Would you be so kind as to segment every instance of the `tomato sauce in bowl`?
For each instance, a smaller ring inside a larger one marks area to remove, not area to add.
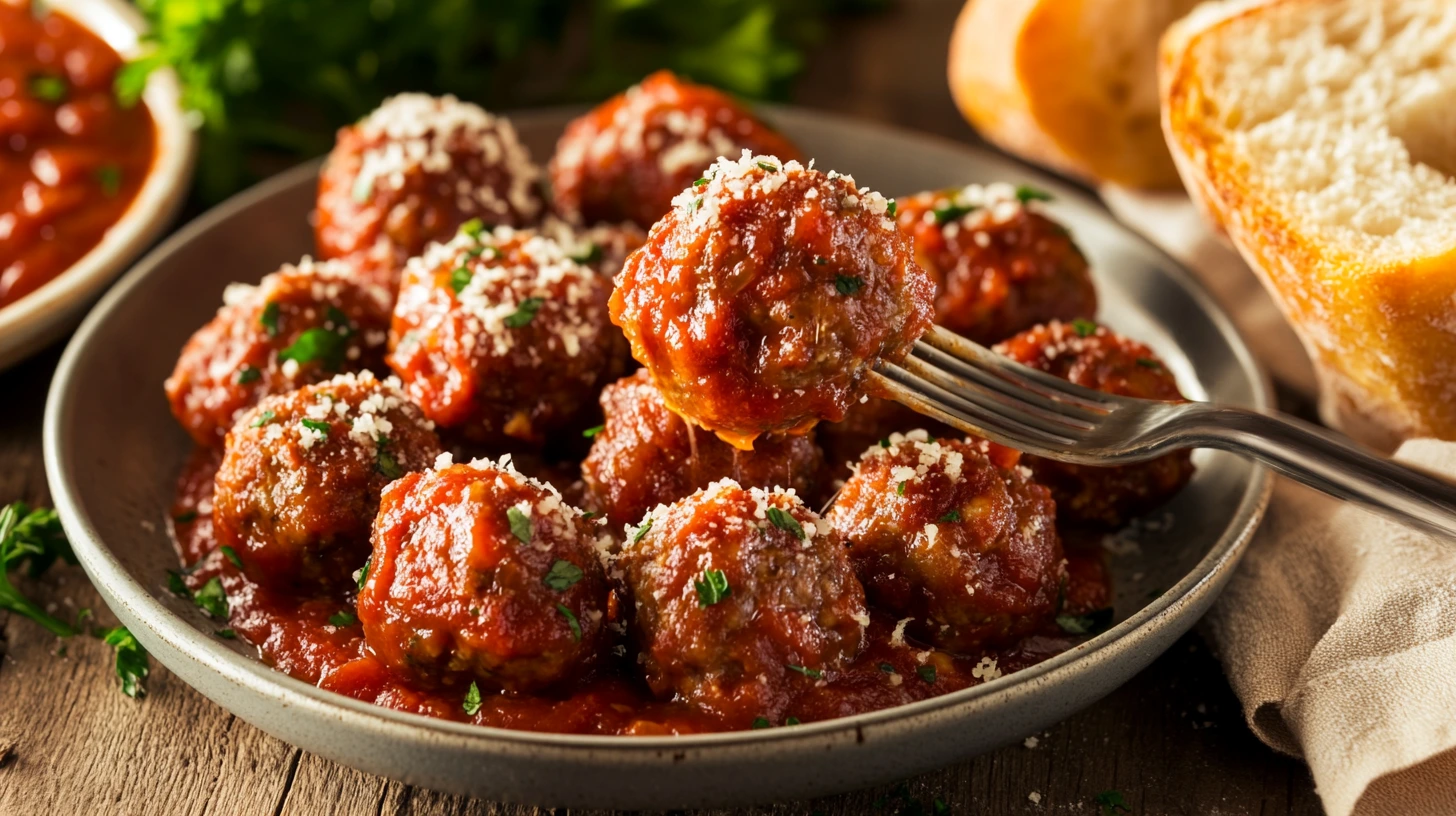
[[[0,2],[0,308],[10,305],[60,274],[96,246],[132,204],[152,165],[155,151],[155,124],[145,104],[123,105],[114,92],[115,77],[125,60],[97,35],[57,11],[39,9],[26,2]]]

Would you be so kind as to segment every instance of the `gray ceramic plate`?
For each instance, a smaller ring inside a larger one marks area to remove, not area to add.
[[[51,490],[81,563],[111,608],[153,655],[187,683],[250,723],[300,747],[357,768],[438,789],[542,805],[653,808],[735,804],[825,794],[910,775],[1022,738],[1093,702],[1138,672],[1191,626],[1216,599],[1262,513],[1271,483],[1265,471],[1227,455],[1199,451],[1196,479],[1163,513],[1111,546],[1118,622],[1111,630],[1055,659],[975,688],[891,710],[792,728],[675,738],[565,736],[490,729],[399,713],[325,692],[267,668],[243,645],[214,638],[210,622],[164,589],[165,570],[177,566],[165,523],[172,485],[191,443],[169,415],[161,386],[188,334],[211,317],[228,282],[253,280],[312,249],[308,215],[314,197],[316,163],[283,174],[229,201],[187,226],[147,257],[97,306],[73,339],[55,376],[44,423],[45,458]],[[1101,207],[1074,191],[998,157],[956,144],[804,110],[776,109],[767,115],[824,167],[853,173],[859,182],[892,195],[974,181],[1003,180],[1035,184],[1057,194],[1051,208],[1070,228],[1096,268],[1105,322],[1149,343],[1171,364],[1188,396],[1267,409],[1268,389],[1229,321],[1176,264],[1113,222]],[[546,157],[568,113],[549,111],[513,117],[535,155]]]

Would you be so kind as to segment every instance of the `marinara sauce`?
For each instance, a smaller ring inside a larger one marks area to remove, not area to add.
[[[132,203],[151,165],[154,151],[153,120],[144,105],[122,106],[115,95],[114,81],[124,59],[96,35],[60,13],[11,0],[0,1],[0,308],[7,306],[54,278],[93,248]]]

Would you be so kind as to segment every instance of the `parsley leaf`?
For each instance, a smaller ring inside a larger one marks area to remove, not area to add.
[[[849,296],[856,294],[864,287],[864,283],[863,279],[857,276],[852,276],[840,274],[836,276],[835,284],[836,290],[840,295]]]
[[[546,586],[558,592],[564,592],[583,578],[584,574],[580,568],[569,561],[559,559],[554,561],[543,581]]]
[[[1097,794],[1094,798],[1095,803],[1101,808],[1101,816],[1116,816],[1120,813],[1131,813],[1131,809],[1127,804],[1123,794],[1119,791],[1109,790]]]
[[[452,270],[450,277],[450,286],[454,293],[458,296],[469,284],[473,277],[474,273],[466,267],[462,266]]]
[[[1071,325],[1078,337],[1087,337],[1095,333],[1098,327],[1094,321],[1083,318],[1078,318],[1071,321]]]
[[[125,626],[118,626],[105,632],[102,636],[103,641],[114,648],[116,672],[121,681],[123,693],[130,697],[138,699],[144,697],[146,693],[143,683],[149,672],[147,653]]]
[[[27,85],[31,97],[44,102],[57,103],[65,100],[69,92],[69,84],[63,76],[53,73],[41,72],[30,75]]]
[[[122,173],[120,167],[112,162],[98,167],[95,171],[95,177],[104,195],[109,198],[114,198],[119,194],[122,184]]]
[[[486,228],[484,222],[479,218],[472,218],[461,224],[458,231],[478,241]]]
[[[1023,204],[1033,201],[1049,201],[1053,200],[1053,196],[1049,193],[1039,189],[1026,185],[1019,185],[1015,191],[1015,195],[1019,202]]]
[[[928,684],[935,684],[937,677],[937,671],[935,666],[931,664],[926,664],[918,667],[916,671],[921,680]]]
[[[366,559],[362,567],[355,575],[357,590],[362,593],[372,565],[372,552]]]
[[[207,581],[201,589],[197,590],[193,597],[194,603],[212,618],[226,620],[229,610],[228,600],[224,589],[219,578],[215,576]]]
[[[935,208],[931,211],[934,220],[937,225],[942,225],[959,219],[963,216],[976,210],[979,207],[961,205],[952,203],[939,207]]]
[[[582,631],[577,616],[568,608],[565,605],[557,603],[556,606],[557,611],[565,618],[572,633],[574,640],[580,642],[582,638]]]
[[[265,304],[259,318],[259,323],[264,329],[266,333],[269,337],[276,337],[279,331],[279,316],[280,308],[278,303],[274,301],[270,301]]]
[[[377,445],[376,452],[376,470],[386,478],[393,480],[398,478],[404,474],[404,470],[387,448],[390,440],[381,434],[376,440]]]
[[[769,172],[778,172],[779,167],[768,162],[762,161],[755,162],[759,168]]]
[[[330,433],[331,427],[328,422],[304,418],[299,422],[306,428],[327,437]]]
[[[271,410],[265,410],[258,415],[250,425],[250,427],[255,428],[261,427],[272,421],[277,415]]]
[[[507,509],[507,516],[510,532],[523,544],[529,544],[532,538],[533,528],[531,517],[517,507],[513,506]]]
[[[589,242],[584,250],[578,250],[576,253],[568,255],[571,260],[579,264],[586,265],[600,262],[604,255],[602,248],[594,242]]]
[[[702,574],[702,580],[694,581],[700,608],[705,608],[716,604],[731,594],[731,588],[725,573],[721,570],[705,569]]]
[[[320,327],[313,327],[300,334],[293,343],[278,353],[279,361],[294,360],[301,364],[319,362],[328,370],[335,371],[342,367],[348,347],[348,333],[342,334],[337,331]]]
[[[768,520],[776,527],[790,533],[800,540],[805,539],[805,534],[801,525],[788,513],[776,507],[770,506],[766,512]]]
[[[961,521],[961,515],[959,510],[951,510],[940,517],[938,521],[942,523],[955,523]]]
[[[263,373],[257,368],[250,365],[245,365],[239,368],[235,376],[235,382],[238,384],[247,384],[259,380]]]
[[[545,302],[543,298],[533,296],[523,299],[518,305],[516,311],[504,318],[504,324],[510,328],[521,328],[531,323],[542,306]]]
[[[904,496],[907,482],[905,481],[900,481],[897,485],[896,490],[897,496]]]
[[[167,570],[167,583],[169,591],[176,596],[185,600],[192,600],[192,594],[181,574],[174,570]]]
[[[235,630],[231,628],[222,628],[214,631],[214,635],[222,639],[229,640],[237,639],[238,636]]]
[[[173,516],[173,521],[178,524],[186,524],[194,522],[198,518],[199,514],[196,510],[188,510]]]
[[[328,623],[333,626],[340,627],[346,627],[355,623],[358,620],[355,614],[347,610],[342,610],[335,613],[328,618]]]
[[[889,674],[896,674],[896,669],[890,662],[882,662],[878,664],[878,668],[881,672]]]
[[[791,664],[787,664],[786,668],[804,675],[812,679],[821,679],[823,675],[822,671],[813,668]]]
[[[632,543],[638,543],[647,535],[651,528],[653,523],[653,519],[649,517],[636,531],[632,538]]]
[[[751,726],[752,729],[765,729],[771,727],[771,723],[767,718],[760,716],[754,719]]]
[[[887,202],[887,215],[893,219],[897,214],[897,203],[895,199],[889,199]]]
[[[594,438],[604,430],[604,425],[599,425],[586,429],[582,432],[582,436],[589,439]]]
[[[224,545],[219,548],[224,556],[231,564],[239,569],[243,569],[243,564],[238,554],[234,548],[228,545]]]
[[[42,608],[22,595],[9,580],[8,571],[25,559],[29,562],[29,573],[34,576],[40,574],[58,559],[75,564],[75,559],[54,510],[41,509],[31,510],[22,502],[15,502],[0,510],[0,609],[5,609],[29,618],[59,637],[67,637],[76,634],[72,627],[46,613]]]
[[[1082,615],[1059,614],[1055,618],[1057,625],[1065,632],[1069,634],[1097,634],[1109,627],[1113,618],[1113,610],[1110,606]]]
[[[1139,366],[1153,370],[1159,370],[1163,367],[1158,361],[1148,358],[1137,358],[1135,362]]]
[[[473,716],[478,713],[482,705],[482,699],[480,691],[476,682],[472,681],[467,691],[466,695],[462,704],[462,708],[466,714]]]

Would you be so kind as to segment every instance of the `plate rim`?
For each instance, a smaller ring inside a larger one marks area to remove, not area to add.
[[[145,646],[151,635],[234,684],[283,706],[305,708],[338,718],[364,720],[375,730],[382,728],[407,738],[465,744],[473,750],[547,750],[568,753],[607,751],[617,760],[647,756],[655,761],[665,752],[729,751],[772,743],[795,742],[889,726],[901,726],[1000,694],[1016,694],[1075,669],[1076,664],[1119,644],[1132,648],[1154,619],[1197,602],[1230,561],[1237,561],[1263,517],[1273,488],[1272,472],[1257,463],[1224,532],[1179,581],[1124,620],[1090,640],[1045,661],[979,685],[900,706],[782,729],[773,729],[666,736],[625,736],[538,732],[462,723],[382,707],[314,686],[240,654],[209,638],[164,604],[127,572],[84,513],[71,477],[62,466],[68,446],[60,431],[72,405],[67,393],[76,386],[73,369],[113,309],[181,247],[243,209],[316,175],[323,157],[297,165],[236,194],[184,225],[140,260],[92,309],[67,345],[48,390],[43,429],[43,456],[52,498],[83,568],[102,595],[133,614],[144,630],[138,637]],[[1076,204],[1101,211],[1125,236],[1162,261],[1160,273],[1176,279],[1223,336],[1253,390],[1253,409],[1266,410],[1272,406],[1272,386],[1237,329],[1200,282],[1166,253],[1117,220],[1094,197],[1038,169],[1013,161],[1024,174]],[[808,107],[763,105],[769,122],[805,117],[970,154],[983,161],[1007,163],[1004,155],[948,138]],[[578,105],[501,111],[515,122],[564,116]]]

